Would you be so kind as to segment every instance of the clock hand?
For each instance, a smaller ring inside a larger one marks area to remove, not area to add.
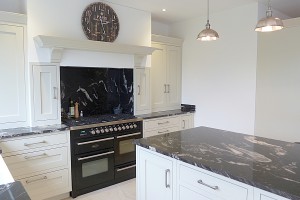
[[[101,27],[102,25],[103,34],[106,34],[105,29],[104,30],[102,19],[100,17]]]

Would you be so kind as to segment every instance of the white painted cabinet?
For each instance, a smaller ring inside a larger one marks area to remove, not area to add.
[[[185,130],[187,129],[194,128],[194,115],[193,113],[190,113],[186,114],[180,115],[181,119],[181,130]]]
[[[151,64],[151,87],[152,85],[151,94],[152,109],[154,112],[159,111],[175,109],[179,109],[181,101],[181,56],[182,58],[181,47],[182,42],[180,39],[170,38],[162,36],[156,36],[152,35],[152,47],[159,49],[154,51],[152,55]]]
[[[134,87],[135,105],[135,115],[144,114],[151,112],[151,104],[150,93],[151,95],[150,86],[150,68],[135,68],[134,71],[134,81],[135,89]]]
[[[61,199],[57,196],[63,195],[68,196],[71,189],[71,175],[70,158],[69,131],[63,131],[61,132],[56,132],[48,134],[37,135],[1,140],[0,143],[0,147],[3,151],[2,154],[3,158],[15,180],[22,182],[22,183],[32,200],[40,200],[55,197],[55,199]]]
[[[1,54],[0,63],[0,87],[1,95],[0,102],[1,106],[0,113],[0,128],[12,128],[20,126],[26,126],[28,121],[27,122],[26,96],[25,63],[25,32],[26,26],[7,23],[2,23],[0,18],[0,56]]]
[[[173,173],[175,170],[175,166],[172,160],[162,155],[157,155],[152,153],[148,151],[141,150],[137,150],[137,154],[138,160],[137,158],[138,165],[137,163],[138,168],[137,169],[139,176],[137,176],[137,200],[174,200],[174,187],[175,183],[173,177]]]
[[[32,104],[32,126],[48,125],[53,124],[60,124],[60,94],[59,90],[60,86],[59,79],[60,81],[59,74],[59,66],[56,64],[46,64],[32,63],[31,68],[31,84],[32,88],[31,92]]]
[[[277,195],[263,190],[258,188],[254,188],[254,200],[288,200],[288,199]]]

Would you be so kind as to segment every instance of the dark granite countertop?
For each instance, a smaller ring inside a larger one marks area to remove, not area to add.
[[[60,131],[69,130],[69,127],[63,124],[59,124],[57,125],[42,126],[34,127],[26,127],[7,129],[0,129],[0,140],[3,139],[11,138],[16,137],[26,136],[39,134],[43,134],[47,133],[56,132]]]
[[[135,144],[182,161],[199,167],[224,176],[253,186],[293,200],[300,200],[300,144],[291,143],[270,139],[241,134],[204,127],[200,127],[191,129],[136,140]]]
[[[178,115],[190,113],[195,113],[192,111],[193,112],[182,111],[179,109],[175,110],[171,110],[167,111],[155,112],[147,114],[141,115],[137,115],[135,116],[141,118],[145,119],[149,119],[163,117]]]
[[[30,198],[27,193],[22,184],[18,181],[14,182],[1,185],[0,186],[0,199],[3,200],[30,200]]]

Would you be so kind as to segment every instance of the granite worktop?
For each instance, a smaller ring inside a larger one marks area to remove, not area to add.
[[[199,167],[224,176],[253,186],[293,200],[300,200],[300,144],[291,143],[236,133],[215,129],[204,127],[200,127],[191,129],[135,140],[135,144],[182,161]]]
[[[156,112],[151,113],[142,115],[136,115],[136,117],[141,118],[145,119],[143,120],[149,119],[163,117],[165,117],[179,115],[190,113],[194,113],[194,111],[183,111],[179,109],[175,109],[177,110],[170,110],[166,111]]]
[[[61,131],[68,130],[69,130],[69,127],[63,124],[59,124],[55,125],[42,126],[32,127],[24,127],[8,129],[0,129],[0,140],[3,139],[18,137],[25,136],[41,134],[42,134]]]

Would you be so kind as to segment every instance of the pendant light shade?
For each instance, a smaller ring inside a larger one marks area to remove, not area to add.
[[[209,17],[209,0],[207,0],[207,21],[206,28],[199,33],[197,37],[197,40],[204,41],[213,41],[218,39],[219,37],[218,33],[214,30],[210,28]]]
[[[272,15],[272,11],[271,7],[270,0],[268,2],[268,8],[266,12],[266,18],[259,20],[256,26],[255,31],[260,32],[268,32],[280,30],[284,28],[284,25],[281,19],[273,17]]]

